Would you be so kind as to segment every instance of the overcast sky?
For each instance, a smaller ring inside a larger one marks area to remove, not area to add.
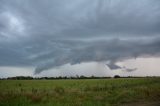
[[[120,70],[122,75],[130,75],[127,73],[132,73],[131,75],[153,75],[160,75],[160,69],[158,63],[160,63],[160,1],[158,0],[86,0],[0,0],[0,77],[9,76],[23,75],[42,75],[46,76],[51,75],[55,76],[58,75],[71,75],[78,74],[91,75],[93,74],[97,76],[119,74]],[[145,71],[149,64],[145,61],[151,62],[148,71]]]

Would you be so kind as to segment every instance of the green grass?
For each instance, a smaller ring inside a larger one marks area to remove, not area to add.
[[[141,106],[143,103],[143,106],[159,106],[160,102],[160,78],[126,78],[124,79],[101,79],[79,80],[0,80],[0,106],[119,106],[124,105],[129,106],[127,105],[134,106],[134,105]]]

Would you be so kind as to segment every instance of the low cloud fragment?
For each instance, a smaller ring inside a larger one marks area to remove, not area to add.
[[[128,68],[127,69],[124,65],[123,67],[118,65],[114,62],[110,62],[106,64],[108,66],[110,70],[114,70],[121,69],[119,70],[130,72],[138,70],[136,69],[138,68],[132,68],[134,69]]]

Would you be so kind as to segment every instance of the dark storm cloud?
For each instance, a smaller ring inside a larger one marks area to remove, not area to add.
[[[107,64],[106,64],[111,70],[122,69],[120,70],[129,72],[137,70],[137,68],[129,69],[131,68],[126,68],[125,66],[121,67],[122,66],[117,65],[113,62],[112,61],[110,62]]]
[[[65,47],[65,49],[63,49],[61,48],[62,51],[54,57],[53,54],[54,54],[54,50],[53,53],[41,55],[38,57],[36,58],[43,58],[42,60],[48,59],[47,60],[49,61],[46,61],[39,65],[36,69],[36,73],[38,73],[44,70],[45,69],[47,69],[69,63],[72,64],[77,64],[83,62],[97,61],[98,62],[105,61],[109,61],[109,64],[107,64],[110,69],[122,69],[126,71],[137,70],[135,69],[130,69],[122,67],[119,66],[115,64],[118,61],[122,61],[126,59],[133,58],[148,56],[159,56],[160,54],[160,40],[155,40],[145,41],[139,40],[133,41],[114,39],[110,40],[104,40],[88,42],[79,42],[79,45],[81,46],[76,45],[72,46],[72,43],[68,43],[66,42],[64,43]],[[51,57],[53,56],[54,58],[48,58],[48,56]],[[63,45],[63,40],[61,44]],[[60,48],[61,47],[57,48],[60,49]]]
[[[126,70],[132,71],[137,69],[129,69],[116,65],[115,63],[122,60],[144,56],[159,56],[160,50],[160,3],[158,0],[135,0],[133,1],[123,0],[64,0],[60,1],[56,0],[41,0],[37,1],[29,0],[13,0],[15,1],[0,0],[0,66],[35,66],[35,73],[39,73],[50,68],[63,65],[68,63],[73,64],[84,62],[88,62],[95,61],[99,62],[104,61],[109,61],[108,67],[111,69],[118,69],[122,68]]]

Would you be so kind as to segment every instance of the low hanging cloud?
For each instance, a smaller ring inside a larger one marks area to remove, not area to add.
[[[132,68],[134,69],[128,68],[127,69],[124,65],[123,67],[116,64],[115,62],[111,61],[107,64],[106,64],[111,70],[115,70],[120,69],[120,70],[129,72],[137,70],[137,68]]]
[[[114,39],[112,40],[106,41],[91,42],[89,43],[81,42],[81,47],[78,48],[78,46],[68,46],[71,48],[66,50],[65,48],[62,52],[59,52],[59,55],[58,55],[53,58],[48,58],[49,54],[44,55],[37,58],[45,58],[42,60],[48,60],[46,63],[46,61],[39,66],[37,67],[35,72],[38,73],[46,69],[52,68],[54,67],[63,65],[68,63],[73,64],[78,64],[82,62],[90,62],[95,61],[99,62],[104,61],[108,61],[110,62],[106,65],[112,70],[117,69],[122,69],[126,71],[133,71],[137,69],[130,69],[116,65],[116,62],[125,60],[126,59],[141,57],[152,56],[159,56],[160,54],[160,46],[157,45],[158,41],[159,43],[160,41],[153,40],[152,42],[146,42],[134,41],[136,42],[131,41],[127,41],[123,40]],[[53,55],[54,52],[53,52],[49,55]],[[64,44],[67,46],[67,43]],[[113,44],[114,41],[114,46]]]
[[[104,61],[109,62],[107,65],[111,70],[118,69],[122,69],[126,71],[132,71],[137,70],[124,67],[116,65],[117,62],[132,58],[143,57],[160,57],[160,1],[156,0],[135,0],[133,1],[123,0],[64,0],[60,1],[56,0],[44,0],[46,1],[41,0],[37,1],[29,0],[17,0],[11,1],[1,0],[0,3],[0,66],[30,66],[35,67],[35,75],[51,68],[58,67],[70,63],[71,65],[80,63],[85,62],[91,62],[93,61],[100,62]]]

